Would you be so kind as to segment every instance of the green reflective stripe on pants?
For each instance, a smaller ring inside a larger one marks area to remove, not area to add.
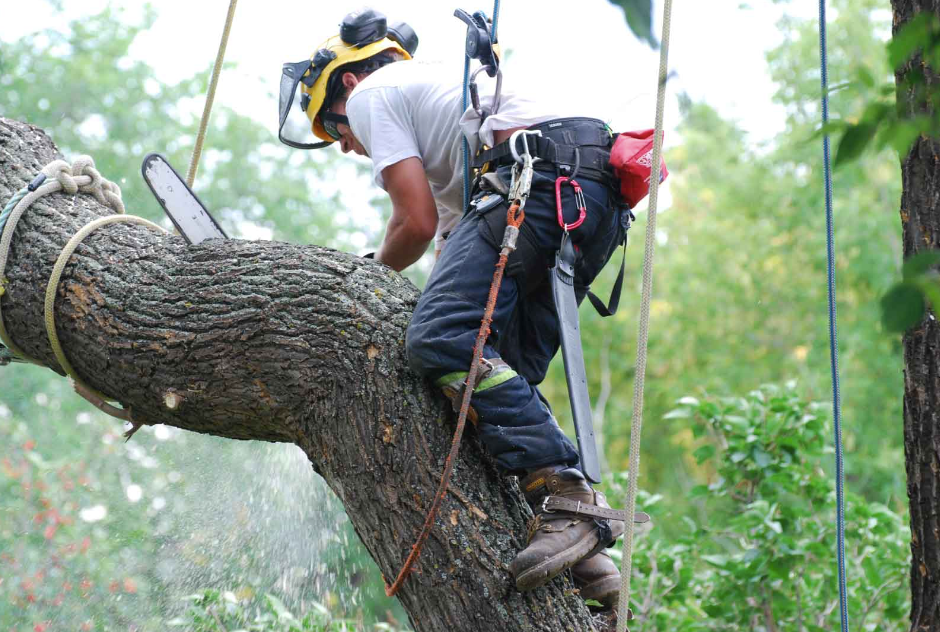
[[[477,392],[491,388],[499,385],[518,375],[516,371],[508,367],[496,371],[491,376],[481,381],[475,390]],[[450,386],[458,389],[466,380],[469,373],[465,371],[449,373],[435,381],[435,386],[442,387]]]
[[[507,369],[502,371],[497,372],[479,383],[478,387],[474,390],[477,392],[492,388],[501,384],[516,376],[517,372],[512,369],[507,367]]]
[[[439,387],[444,387],[450,385],[452,385],[456,387],[465,382],[469,372],[465,371],[455,372],[447,374],[435,381],[435,385]]]

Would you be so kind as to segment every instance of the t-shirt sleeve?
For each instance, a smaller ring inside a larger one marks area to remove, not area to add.
[[[373,161],[373,178],[378,187],[385,189],[382,171],[387,167],[410,157],[420,157],[414,126],[403,95],[397,87],[375,87],[352,95],[347,103],[346,112],[353,134]]]

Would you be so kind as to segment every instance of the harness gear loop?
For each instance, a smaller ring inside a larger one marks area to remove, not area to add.
[[[474,345],[473,356],[465,384],[458,418],[449,453],[446,459],[441,481],[421,531],[392,586],[386,585],[386,595],[390,597],[395,595],[401,587],[419,556],[432,528],[447,489],[459,449],[464,429],[470,408],[470,403],[474,385],[478,383],[477,376],[482,365],[483,349],[490,333],[490,328],[498,294],[509,255],[515,250],[519,229],[525,217],[523,207],[531,185],[532,158],[526,152],[523,171],[528,170],[529,174],[528,179],[522,178],[517,183],[514,177],[513,189],[519,197],[513,200],[507,212],[507,225],[478,335]],[[528,185],[521,186],[527,181]]]

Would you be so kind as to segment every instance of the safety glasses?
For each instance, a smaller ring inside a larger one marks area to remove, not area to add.
[[[328,135],[335,140],[340,140],[342,136],[337,128],[338,124],[343,124],[349,127],[349,120],[346,116],[330,112],[322,112],[320,115],[321,124]]]

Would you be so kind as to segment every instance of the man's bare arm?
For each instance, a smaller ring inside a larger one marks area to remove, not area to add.
[[[388,223],[385,236],[375,258],[396,270],[401,271],[420,259],[436,232],[438,221],[438,212],[422,163],[417,157],[411,157],[389,166],[381,172],[392,203],[392,215]]]

